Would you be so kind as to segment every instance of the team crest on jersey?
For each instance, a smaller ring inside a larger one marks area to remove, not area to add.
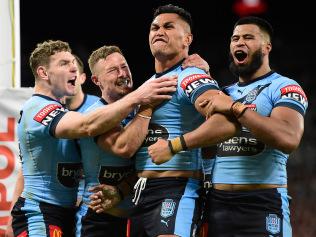
[[[206,74],[193,74],[189,76],[188,76],[183,79],[181,83],[181,87],[184,91],[188,97],[198,88],[203,85],[208,84],[212,84],[217,86],[217,82],[211,78],[211,77]]]
[[[161,217],[166,218],[167,218],[173,215],[175,209],[176,203],[177,202],[175,202],[171,199],[165,199],[162,203],[161,211],[160,213]]]
[[[52,237],[62,237],[63,235],[61,228],[58,226],[53,225],[49,225],[49,236]]]
[[[266,218],[266,230],[272,234],[276,234],[280,232],[281,225],[280,222],[280,218],[275,214],[269,214]]]
[[[55,104],[51,104],[46,106],[42,109],[35,115],[33,119],[38,122],[46,126],[59,114],[62,112],[66,111],[65,110],[61,105]]]
[[[270,83],[263,85],[259,85],[253,89],[249,92],[247,94],[244,100],[245,102],[245,104],[251,104],[257,97],[262,91],[264,89],[270,85],[272,83]]]
[[[280,89],[281,93],[281,98],[287,99],[285,98],[292,99],[293,99],[299,102],[305,107],[306,107],[307,103],[307,98],[304,91],[303,90],[300,86],[296,85],[289,85]]]

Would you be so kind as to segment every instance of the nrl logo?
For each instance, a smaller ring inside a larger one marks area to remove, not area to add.
[[[176,203],[177,202],[175,202],[171,199],[165,199],[162,204],[161,210],[160,214],[162,216],[160,217],[167,218],[173,215],[175,209]]]
[[[280,232],[280,227],[281,229],[280,222],[280,218],[275,214],[269,214],[266,218],[266,230],[272,234],[276,234]]]

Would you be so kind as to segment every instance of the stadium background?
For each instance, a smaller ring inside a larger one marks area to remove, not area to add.
[[[172,3],[183,7],[191,12],[194,23],[194,39],[190,52],[200,54],[210,65],[211,73],[221,86],[226,85],[236,80],[228,70],[228,47],[233,24],[238,18],[241,13],[234,10],[235,4],[241,4],[246,14],[248,10],[257,10],[248,14],[264,17],[272,23],[275,33],[272,52],[270,58],[272,68],[278,72],[296,80],[302,85],[309,99],[309,107],[305,120],[305,132],[299,149],[291,155],[288,166],[289,182],[289,194],[293,197],[291,209],[294,237],[316,237],[316,207],[314,203],[316,199],[316,153],[315,149],[316,133],[315,121],[316,123],[315,102],[316,98],[313,94],[316,84],[313,74],[316,67],[314,39],[315,30],[314,9],[310,1],[236,0],[199,1],[195,0],[169,1],[146,0],[142,1],[109,1],[91,0],[87,1],[65,0],[40,1],[32,0],[30,1],[21,1],[21,87],[29,87],[34,85],[34,80],[28,65],[28,57],[38,42],[50,39],[60,39],[69,42],[74,52],[81,57],[85,64],[85,70],[90,78],[87,62],[89,54],[95,49],[103,45],[117,45],[123,50],[131,69],[136,88],[155,71],[153,61],[148,45],[148,32],[152,17],[153,9],[160,5]],[[88,79],[84,86],[84,91],[98,95],[98,90]],[[246,4],[259,4],[259,8],[251,7]]]

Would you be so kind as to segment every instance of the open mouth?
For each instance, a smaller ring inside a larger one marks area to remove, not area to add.
[[[69,80],[68,79],[68,83],[72,85],[73,86],[75,86],[76,78],[73,79]]]
[[[248,54],[243,51],[239,50],[234,53],[235,58],[239,61],[243,61],[247,56],[247,55]]]
[[[122,78],[124,79],[120,79],[117,83],[118,86],[129,86],[130,82],[129,78]]]

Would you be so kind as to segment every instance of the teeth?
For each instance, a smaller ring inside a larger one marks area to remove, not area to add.
[[[122,85],[128,86],[129,80],[127,79],[123,79],[121,80],[120,80],[119,84]]]

